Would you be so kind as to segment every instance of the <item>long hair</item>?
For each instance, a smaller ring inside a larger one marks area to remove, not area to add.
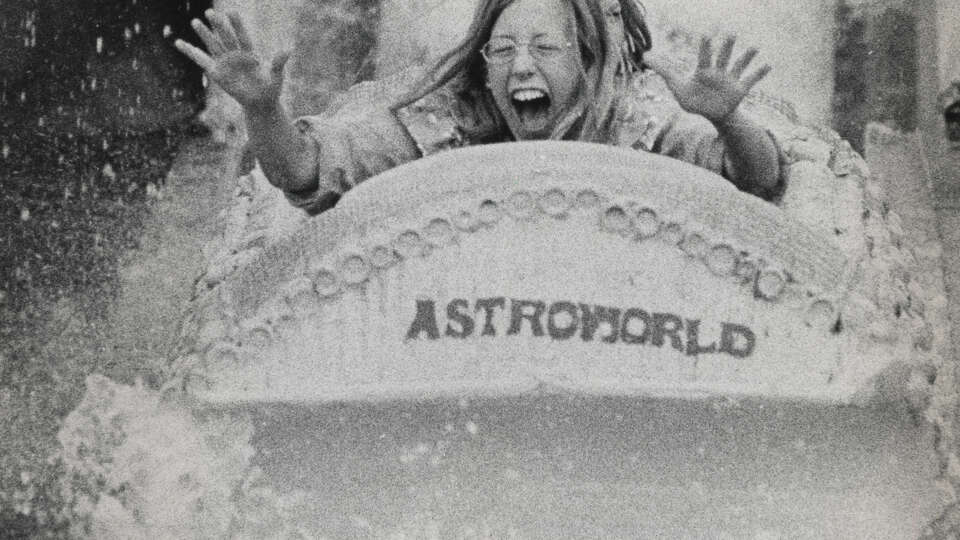
[[[652,37],[645,21],[645,9],[642,3],[636,0],[619,0],[621,11],[621,19],[624,27],[625,41],[622,45],[623,58],[629,71],[633,72],[646,69],[643,60],[643,54],[652,48]]]
[[[624,58],[618,47],[611,50],[605,18],[597,0],[563,0],[579,51],[579,74],[577,103],[564,115],[551,135],[550,139],[573,139],[592,142],[608,142],[612,137],[610,126],[613,118],[618,86],[624,82],[616,74]],[[502,13],[515,0],[480,0],[465,39],[438,59],[414,89],[393,105],[394,110],[407,106],[447,84],[457,96],[462,119],[474,121],[473,125],[463,126],[469,138],[471,128],[493,125],[502,130],[506,124],[486,85],[487,65],[479,50],[489,41],[494,25]],[[633,66],[642,67],[642,55],[650,46],[650,37],[643,19],[642,8],[632,0],[620,0],[626,36],[633,40],[635,52]]]

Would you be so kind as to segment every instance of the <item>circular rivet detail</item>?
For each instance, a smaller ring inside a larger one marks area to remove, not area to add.
[[[637,213],[634,221],[637,232],[640,238],[649,238],[657,234],[660,228],[660,222],[656,212],[649,208],[642,208]]]
[[[381,269],[387,268],[398,262],[398,258],[393,249],[387,246],[380,245],[372,247],[369,252],[369,260],[374,267]]]
[[[758,293],[763,297],[770,300],[774,299],[782,293],[786,285],[786,281],[779,271],[767,270],[760,273],[757,279],[756,288]]]
[[[479,211],[479,219],[483,224],[490,225],[497,223],[501,217],[501,212],[497,203],[491,200],[485,200],[480,204]]]
[[[419,233],[413,230],[407,230],[398,236],[396,244],[396,248],[400,255],[406,258],[416,257],[424,254],[425,250],[425,245]]]
[[[725,276],[733,274],[737,265],[736,253],[730,245],[722,244],[713,247],[707,255],[706,260],[708,266],[713,273],[719,276]]]
[[[826,300],[815,300],[808,308],[804,317],[804,321],[807,326],[826,330],[832,326],[836,318],[833,304]]]
[[[576,205],[580,208],[590,209],[600,204],[600,198],[598,194],[592,190],[581,190],[576,196]]]
[[[350,255],[344,259],[341,265],[343,282],[353,285],[357,285],[366,281],[369,277],[371,269],[366,260],[361,255]]]
[[[682,240],[684,236],[682,228],[678,223],[667,223],[660,230],[660,235],[663,241],[669,244],[674,245],[678,244]]]
[[[737,262],[735,270],[735,275],[745,282],[747,281],[751,281],[756,277],[757,267],[755,263],[748,260],[742,259]]]
[[[622,232],[631,228],[631,221],[630,217],[622,207],[618,206],[611,206],[605,210],[602,219],[602,225],[604,229],[615,232]]]
[[[465,232],[470,232],[475,230],[479,225],[479,221],[477,217],[468,211],[461,211],[454,215],[452,220],[456,228]]]
[[[547,191],[540,197],[539,206],[546,214],[556,217],[565,213],[571,207],[571,202],[562,190],[554,188]]]
[[[514,217],[520,219],[530,217],[534,212],[536,207],[533,196],[528,191],[519,191],[512,194],[505,202],[505,206],[508,212]]]
[[[455,232],[452,226],[447,220],[440,218],[435,218],[429,222],[425,230],[425,234],[428,240],[433,244],[439,246],[445,245],[451,243],[455,237]]]
[[[250,329],[246,334],[244,341],[244,343],[256,348],[265,348],[269,346],[272,338],[269,329],[263,326],[258,325]]]
[[[205,356],[207,365],[214,369],[232,368],[238,366],[240,357],[235,348],[231,345],[224,343],[219,343],[210,349]]]
[[[340,283],[335,273],[326,269],[318,271],[313,281],[313,289],[322,297],[326,298],[337,294],[340,290]]]
[[[702,236],[696,233],[690,233],[682,240],[681,248],[685,253],[692,257],[697,258],[704,257],[709,246]]]

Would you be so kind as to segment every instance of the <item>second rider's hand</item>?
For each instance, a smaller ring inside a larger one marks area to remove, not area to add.
[[[748,76],[744,76],[747,67],[758,51],[753,48],[748,49],[729,67],[735,41],[735,37],[729,37],[724,42],[714,63],[711,40],[706,38],[701,40],[697,69],[689,76],[678,72],[667,59],[652,54],[646,62],[651,68],[662,76],[679,103],[686,111],[704,116],[716,125],[725,122],[737,108],[747,94],[771,69],[769,65],[764,65]]]
[[[209,78],[247,109],[270,108],[278,103],[282,87],[284,66],[289,58],[289,53],[283,53],[274,58],[269,67],[258,56],[238,13],[234,12],[225,15],[211,9],[206,11],[209,27],[197,18],[192,21],[192,26],[207,48],[207,52],[180,39],[174,42],[175,47],[203,69]]]

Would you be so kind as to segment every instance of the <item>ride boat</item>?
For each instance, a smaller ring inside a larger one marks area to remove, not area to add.
[[[314,218],[283,217],[282,205],[257,203],[278,198],[260,182],[258,195],[236,209],[246,225],[232,232],[237,240],[198,282],[195,308],[187,325],[180,364],[190,391],[208,403],[315,402],[563,392],[663,397],[747,396],[844,404],[896,399],[896,386],[908,396],[936,366],[935,331],[925,316],[923,289],[909,279],[909,254],[897,244],[880,202],[863,198],[863,177],[834,173],[860,158],[832,152],[825,165],[801,160],[791,166],[791,183],[780,207],[744,193],[708,171],[662,156],[582,143],[540,142],[487,145],[447,152],[393,169],[350,190],[335,208]],[[811,201],[791,195],[805,175],[830,181]],[[830,206],[805,215],[820,202]]]
[[[431,536],[539,537],[631,535],[857,537],[912,537],[938,513],[936,435],[921,419],[946,356],[945,307],[937,251],[905,242],[904,223],[888,206],[861,158],[834,134],[797,123],[790,115],[765,108],[768,122],[785,134],[787,190],[773,203],[741,192],[711,172],[658,155],[584,143],[538,142],[485,145],[437,153],[373,177],[345,194],[334,208],[313,218],[294,211],[257,170],[241,178],[223,237],[211,249],[210,264],[197,283],[171,373],[186,393],[210,411],[244,411],[254,416],[254,460],[279,487],[310,493],[304,535]]]

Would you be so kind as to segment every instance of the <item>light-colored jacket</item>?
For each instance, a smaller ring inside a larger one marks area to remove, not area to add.
[[[312,214],[319,213],[332,205],[347,190],[366,179],[403,163],[441,151],[468,145],[510,141],[512,137],[497,119],[481,117],[463,104],[455,92],[448,87],[442,87],[408,106],[394,110],[390,107],[422,80],[424,69],[415,66],[387,79],[357,84],[335,101],[321,115],[300,117],[296,125],[317,144],[319,188],[308,192],[285,192],[289,202]],[[725,149],[714,127],[704,118],[684,112],[675,101],[661,78],[651,72],[636,75],[617,101],[611,144],[661,154],[697,165],[728,178]],[[776,188],[753,194],[773,201],[781,193],[784,182],[782,178]],[[768,130],[776,143],[776,130]]]

